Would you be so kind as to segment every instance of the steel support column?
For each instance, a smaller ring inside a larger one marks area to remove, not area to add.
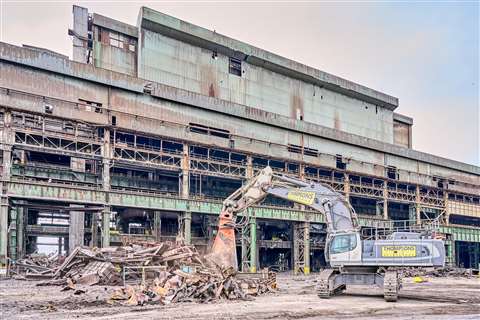
[[[450,217],[449,202],[448,192],[445,188],[443,191],[443,195],[445,211],[445,225],[449,225],[450,221]]]
[[[384,181],[383,186],[383,217],[384,219],[388,219],[388,185],[387,181]]]
[[[250,272],[252,273],[256,273],[257,271],[257,229],[256,218],[254,217],[250,217],[249,223],[250,231]]]
[[[310,222],[298,222],[294,223],[293,236],[294,266],[294,274],[297,275],[301,273],[306,275],[310,273],[310,237],[309,233],[310,229]]]

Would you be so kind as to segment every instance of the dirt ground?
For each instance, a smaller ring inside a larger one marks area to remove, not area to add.
[[[285,273],[277,276],[278,292],[258,297],[251,301],[225,301],[205,304],[193,303],[184,303],[165,305],[151,305],[134,307],[107,303],[108,298],[116,287],[93,286],[87,288],[87,294],[73,295],[72,291],[62,292],[58,286],[43,287],[35,286],[36,282],[15,280],[0,280],[0,319],[188,319],[346,319],[423,319],[427,320],[468,319],[480,319],[480,278],[430,278],[425,283],[413,283],[411,279],[405,279],[398,303],[388,303],[384,301],[381,290],[373,287],[350,287],[345,294],[326,300],[319,299],[314,292],[315,275],[304,277],[294,277]]]

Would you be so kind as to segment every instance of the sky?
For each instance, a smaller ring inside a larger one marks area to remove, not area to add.
[[[400,104],[397,112],[414,118],[413,135],[413,149],[480,166],[480,130],[479,76],[480,6],[479,1],[461,2],[398,1],[392,2],[371,1],[367,2],[273,1],[118,1],[42,1],[0,0],[0,41],[19,45],[26,44],[43,47],[71,56],[71,39],[66,33],[72,22],[72,5],[77,4],[97,13],[128,23],[136,25],[139,8],[143,5],[253,45],[399,98]]]

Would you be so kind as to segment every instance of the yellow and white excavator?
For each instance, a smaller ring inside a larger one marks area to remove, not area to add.
[[[329,267],[319,273],[317,292],[320,298],[326,298],[343,292],[347,285],[375,285],[383,287],[385,301],[396,301],[401,285],[399,270],[404,267],[443,267],[445,263],[445,251],[443,241],[417,232],[394,232],[385,239],[379,240],[362,240],[360,228],[356,214],[344,196],[325,185],[314,182],[309,182],[273,173],[271,167],[266,167],[224,201],[219,220],[218,232],[208,258],[219,266],[237,268],[237,262],[235,236],[235,223],[237,215],[249,207],[258,204],[269,195],[292,201],[295,203],[307,206],[323,214],[327,225],[327,236],[325,248],[325,257]]]

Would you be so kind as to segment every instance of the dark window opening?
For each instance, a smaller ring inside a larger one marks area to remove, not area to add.
[[[396,180],[398,177],[397,168],[393,166],[390,166],[386,168],[387,174],[387,178]]]
[[[293,153],[297,153],[301,154],[302,152],[302,148],[300,146],[296,145],[289,144],[287,150],[288,148],[288,151]]]
[[[346,162],[343,161],[343,159],[341,155],[336,155],[336,168],[342,170],[346,170]]]
[[[233,58],[229,58],[229,73],[232,74],[239,76],[241,76],[242,71],[242,67],[241,60]]]
[[[48,164],[54,166],[65,166],[69,167],[70,165],[70,157],[61,155],[44,153],[31,151],[27,151],[29,152],[26,152],[28,162],[39,163]]]
[[[304,147],[304,154],[307,155],[317,157],[318,155],[318,151],[317,149]]]
[[[190,131],[195,133],[214,136],[227,139],[230,139],[230,132],[227,130],[222,129],[218,128],[205,126],[200,124],[193,123],[189,123],[189,127]]]
[[[112,116],[111,118],[111,122],[112,126],[116,126],[117,124],[116,120],[116,116]]]
[[[297,145],[289,144],[287,149],[289,152],[302,154],[302,152],[305,155],[317,157],[318,155],[318,150],[313,148],[303,147],[303,152],[302,151],[302,147]]]
[[[437,182],[437,187],[440,188],[444,188],[444,186],[445,180],[443,178],[436,176],[434,176],[432,180]]]

